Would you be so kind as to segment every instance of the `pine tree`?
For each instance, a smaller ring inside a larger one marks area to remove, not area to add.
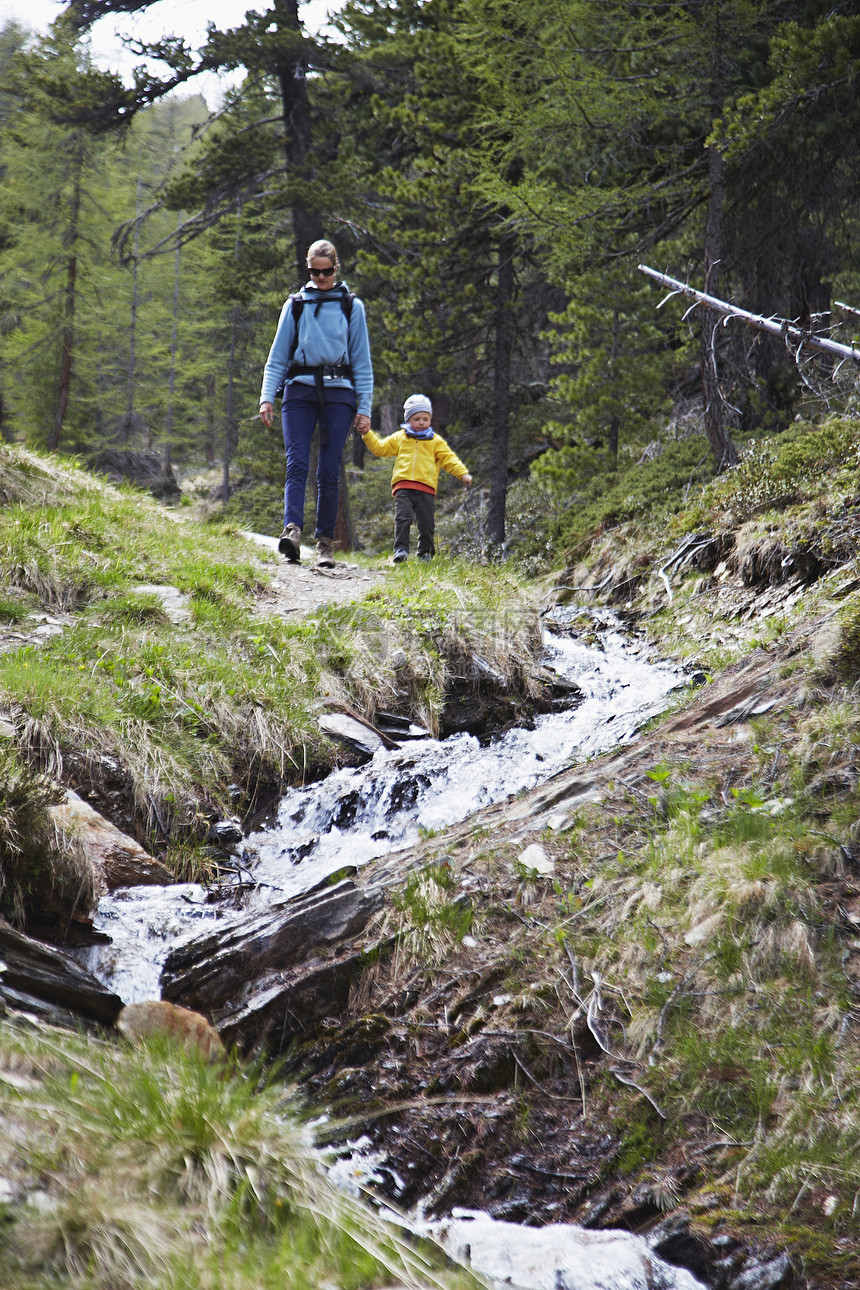
[[[502,206],[477,194],[473,184],[489,103],[474,85],[461,34],[466,6],[454,0],[399,0],[391,4],[350,3],[338,21],[355,61],[345,74],[348,86],[345,118],[353,123],[340,153],[352,170],[361,204],[357,218],[366,234],[358,262],[371,306],[375,361],[382,384],[397,392],[396,400],[419,388],[434,400],[434,423],[442,429],[454,418],[472,442],[479,441],[484,477],[490,476],[486,529],[491,548],[504,544],[511,426],[515,451],[520,446],[519,413],[537,381],[545,380],[545,354],[538,336],[546,319],[547,291],[530,266],[528,252]]]

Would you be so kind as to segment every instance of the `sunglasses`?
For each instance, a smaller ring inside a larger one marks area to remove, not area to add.
[[[330,276],[335,273],[336,270],[334,265],[332,265],[327,268],[313,268],[309,266],[308,269],[310,276],[315,277],[325,277]]]

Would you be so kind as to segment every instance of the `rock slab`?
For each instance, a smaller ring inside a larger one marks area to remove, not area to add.
[[[299,988],[303,975],[320,979],[320,962],[331,968],[347,943],[360,934],[383,901],[378,888],[361,888],[347,878],[330,887],[275,906],[261,913],[219,923],[213,931],[174,947],[166,959],[161,979],[163,998],[211,1016],[224,1008],[241,1006],[245,1020],[241,1023],[242,1035],[250,1042],[251,1017],[256,1005],[267,1015],[264,1004],[254,1005],[249,987],[258,988],[267,1000],[278,985],[278,974],[291,973],[280,978],[280,984],[292,990],[295,1000],[302,992]],[[308,986],[304,993],[314,994],[319,987]]]
[[[51,817],[58,832],[79,842],[93,871],[96,891],[143,885],[168,885],[174,880],[166,867],[152,857],[133,839],[114,826],[72,790],[67,790],[65,800],[51,809]]]
[[[66,1020],[68,1015],[113,1025],[123,1005],[122,1000],[103,986],[98,980],[62,951],[31,938],[0,920],[0,1004],[51,1016],[57,1020]]]

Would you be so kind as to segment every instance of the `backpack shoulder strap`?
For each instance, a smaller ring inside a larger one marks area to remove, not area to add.
[[[291,309],[294,326],[294,332],[291,345],[288,356],[288,366],[292,361],[297,348],[298,338],[299,322],[305,302],[300,292],[290,296]]]
[[[351,291],[343,293],[341,297],[341,308],[348,323],[349,323],[355,299],[355,293]]]

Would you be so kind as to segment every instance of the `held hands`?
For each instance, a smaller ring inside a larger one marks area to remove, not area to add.
[[[471,474],[467,473],[461,477],[461,482],[467,487],[471,487],[472,483],[472,478]]]
[[[367,434],[370,429],[370,419],[367,415],[359,414],[355,418],[354,425],[356,432],[362,437]]]
[[[274,411],[272,402],[266,402],[260,405],[259,416],[261,421],[268,427],[272,426],[274,419]]]

